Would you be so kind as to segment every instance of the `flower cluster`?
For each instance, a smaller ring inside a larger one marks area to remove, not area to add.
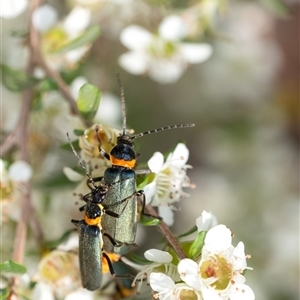
[[[244,244],[240,241],[235,248],[232,244],[232,232],[224,225],[215,225],[207,231],[201,231],[197,234],[204,236],[203,240],[199,241],[198,247],[202,249],[200,255],[193,256],[189,250],[193,247],[185,250],[190,258],[185,258],[176,263],[177,259],[171,256],[168,252],[152,249],[145,252],[145,257],[151,262],[143,268],[137,276],[135,280],[141,282],[145,275],[148,279],[151,287],[155,292],[154,297],[163,300],[192,299],[203,300],[218,300],[255,299],[253,291],[245,282],[244,272],[248,269],[246,260],[248,257],[244,251]],[[200,229],[199,222],[203,222],[201,228],[206,228],[215,223],[215,217],[209,213],[204,211],[201,217],[197,220],[198,230]]]
[[[164,18],[159,26],[157,34],[153,34],[147,30],[137,25],[131,25],[123,30],[120,37],[122,44],[132,51],[122,54],[119,58],[119,63],[124,69],[133,74],[138,75],[148,73],[150,78],[158,82],[163,84],[176,82],[184,72],[189,64],[194,64],[203,62],[209,58],[212,52],[212,47],[208,44],[202,43],[186,43],[182,42],[187,33],[187,27],[183,20],[179,16],[173,15]]]
[[[189,151],[185,145],[181,143],[179,143],[173,152],[169,154],[165,162],[164,159],[163,154],[159,152],[155,152],[148,162],[148,167],[155,176],[150,176],[150,182],[144,188],[146,196],[146,202],[151,204],[154,207],[158,207],[159,215],[163,217],[164,221],[169,225],[173,225],[173,203],[177,202],[190,195],[184,191],[183,188],[193,188],[194,186],[186,174],[187,169],[191,168],[191,166],[186,164],[189,156]]]

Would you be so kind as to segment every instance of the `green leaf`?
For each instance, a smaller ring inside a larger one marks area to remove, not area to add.
[[[1,64],[2,74],[2,81],[6,88],[12,91],[21,91],[25,89],[30,88],[36,85],[40,80],[29,74],[21,70],[16,70],[9,67],[3,64]]]
[[[56,90],[58,89],[58,85],[57,85],[56,81],[55,81],[51,78],[45,78],[47,79],[43,79],[40,84],[39,87],[42,92],[53,91],[51,90]]]
[[[203,246],[204,244],[204,240],[207,232],[205,231],[201,231],[197,236],[193,243],[192,244],[189,250],[188,257],[192,259],[197,259],[201,255]]]
[[[145,214],[141,214],[140,221],[141,224],[145,226],[156,226],[160,224],[161,222],[161,220],[160,219],[153,216],[152,216]]]
[[[76,136],[83,136],[84,134],[84,130],[78,129],[74,129],[73,132]]]
[[[0,273],[10,273],[23,274],[27,272],[27,271],[26,267],[22,265],[11,260],[9,260],[0,264]]]
[[[89,120],[93,119],[98,109],[100,102],[101,93],[99,89],[95,86],[91,84],[86,83],[80,88],[78,97],[77,102],[77,106],[79,111],[85,119]]]
[[[141,175],[137,174],[136,181],[138,191],[139,190],[141,190],[149,183],[151,174],[143,175],[145,174]]]
[[[72,141],[71,143],[73,146],[75,150],[79,152],[82,149],[79,146],[79,140],[74,140],[76,141]],[[60,148],[64,150],[72,152],[72,147],[71,149],[70,143],[66,143],[60,146]]]
[[[101,31],[99,26],[97,25],[95,25],[90,27],[86,30],[78,37],[77,38],[72,40],[68,43],[64,45],[60,48],[55,51],[54,53],[61,54],[88,44],[91,43],[96,40],[99,36]]]
[[[133,254],[130,255],[130,260],[135,263],[142,265],[146,265],[152,263],[144,257],[139,256],[133,253]]]
[[[10,33],[11,37],[18,38],[26,38],[28,35],[28,30],[12,30]]]
[[[181,238],[189,235],[197,231],[197,226],[195,226],[186,232],[178,236],[177,237],[177,238]]]

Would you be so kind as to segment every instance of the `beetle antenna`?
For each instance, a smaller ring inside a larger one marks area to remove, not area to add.
[[[122,134],[124,137],[126,134],[126,108],[125,99],[124,88],[122,84],[120,73],[117,73],[117,79],[120,91],[121,100],[122,116],[122,129],[123,133]]]
[[[135,135],[129,138],[131,139],[131,140],[142,137],[142,136],[159,132],[161,131],[173,129],[186,128],[194,127],[196,125],[194,124],[180,124],[176,125],[173,125],[162,127],[155,129],[143,132]]]
[[[70,146],[75,156],[76,156],[81,167],[84,171],[86,175],[87,176],[89,181],[92,183],[95,188],[96,188],[96,186],[92,178],[88,172],[87,171],[87,170],[78,154],[73,145],[71,141],[68,133],[66,133],[67,137],[69,141]]]

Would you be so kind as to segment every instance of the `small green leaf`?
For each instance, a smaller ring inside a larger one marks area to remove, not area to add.
[[[54,53],[61,54],[88,44],[91,43],[96,40],[99,36],[101,31],[99,26],[97,25],[95,25],[90,27],[86,30],[78,37],[77,38],[72,40],[68,43],[64,45],[60,48],[55,51]]]
[[[56,90],[58,89],[58,85],[57,85],[56,81],[55,81],[51,78],[45,78],[47,79],[43,79],[40,84],[39,87],[42,92],[53,91],[51,90]]]
[[[142,265],[146,265],[151,263],[150,261],[143,257],[137,255],[133,253],[133,254],[130,255],[130,260],[135,263]]]
[[[9,67],[3,64],[1,64],[2,74],[2,81],[6,88],[12,91],[21,91],[25,89],[30,88],[36,85],[39,81],[40,80],[31,75],[21,70],[16,70]]]
[[[78,129],[74,129],[73,132],[76,136],[83,136],[84,134],[84,130]]]
[[[137,189],[140,190],[142,190],[149,182],[150,184],[150,180],[152,181],[150,177],[152,177],[151,174],[144,175],[144,174],[141,175],[137,174],[138,176],[136,178]]]
[[[28,36],[28,30],[12,30],[10,33],[11,37],[18,38],[24,38]]]
[[[27,272],[27,271],[26,267],[22,265],[11,260],[9,260],[0,264],[0,273],[10,273],[23,274]]]
[[[79,140],[74,140],[76,141],[72,141],[71,143],[76,151],[80,151],[82,149],[79,146]],[[66,150],[72,152],[72,147],[71,149],[70,143],[66,143],[60,146],[60,148],[64,150]]]
[[[197,258],[201,255],[203,246],[204,244],[204,240],[207,232],[205,231],[201,231],[197,236],[193,243],[192,244],[189,250],[188,257],[192,259],[196,259]]]
[[[197,231],[197,226],[195,226],[186,232],[178,236],[177,237],[177,238],[181,238],[189,235]]]
[[[98,109],[100,102],[101,93],[99,89],[95,86],[91,84],[85,83],[80,89],[77,101],[77,106],[79,111],[85,119],[89,120],[93,119]]]
[[[160,219],[153,216],[148,215],[144,214],[141,214],[140,221],[141,224],[145,226],[156,226],[160,224],[161,222],[161,220]]]

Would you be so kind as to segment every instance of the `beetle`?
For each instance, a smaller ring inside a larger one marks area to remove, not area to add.
[[[99,151],[102,156],[111,162],[112,166],[105,170],[103,178],[98,178],[101,182],[101,186],[109,186],[105,196],[105,206],[113,206],[111,211],[118,215],[118,218],[112,218],[107,214],[103,215],[102,224],[103,228],[107,235],[103,237],[104,244],[103,249],[108,252],[112,252],[123,256],[134,244],[137,229],[138,209],[138,200],[142,201],[142,209],[141,213],[145,215],[144,211],[145,201],[145,193],[141,190],[137,192],[136,181],[136,172],[134,169],[136,165],[136,161],[138,156],[134,149],[134,139],[150,134],[165,130],[181,128],[193,127],[195,124],[182,124],[163,127],[144,132],[134,135],[127,134],[126,123],[126,110],[124,90],[119,77],[118,81],[121,93],[122,117],[122,132],[117,138],[117,142],[110,152],[108,153],[100,147],[101,143],[98,132],[100,127],[96,127],[96,134],[99,142]],[[121,204],[114,205],[122,199],[128,199]],[[111,238],[115,243],[107,241]]]
[[[79,230],[79,261],[81,277],[83,287],[91,291],[101,288],[102,278],[102,262],[103,256],[106,260],[111,274],[118,277],[131,277],[131,274],[125,275],[116,275],[112,266],[112,263],[109,257],[109,253],[103,252],[103,238],[105,235],[114,246],[116,244],[112,237],[103,231],[102,225],[102,217],[106,214],[112,218],[116,218],[120,217],[117,213],[110,211],[108,206],[105,207],[102,203],[105,201],[108,188],[106,185],[96,185],[94,181],[87,172],[86,169],[81,161],[72,144],[70,143],[72,149],[74,153],[79,160],[81,166],[84,170],[88,178],[87,184],[91,190],[91,192],[81,198],[87,203],[78,209],[84,212],[84,219],[80,220],[76,220],[72,219],[71,222],[77,226]],[[112,204],[111,206],[117,206],[129,200],[125,198]]]

